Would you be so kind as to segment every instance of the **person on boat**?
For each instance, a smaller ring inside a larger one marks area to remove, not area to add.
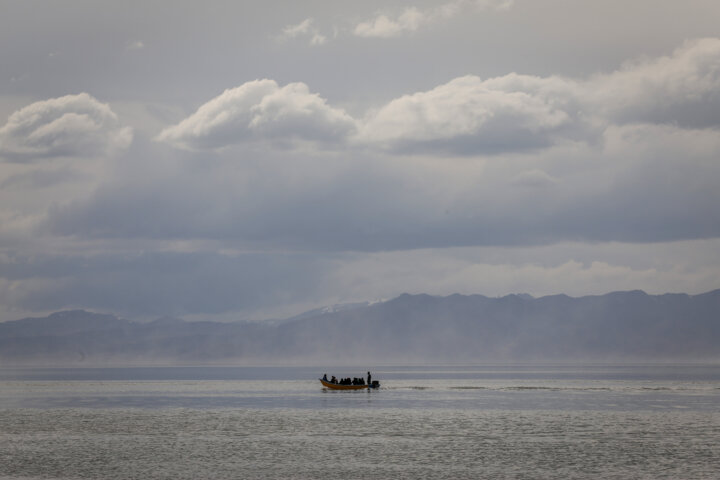
[[[331,379],[331,383],[337,383],[337,380],[335,376],[332,376]]]
[[[371,381],[372,377],[370,372],[368,370],[367,375],[367,383],[368,385],[372,385]]]
[[[327,376],[327,374],[325,373],[322,378],[324,381],[328,381]]]

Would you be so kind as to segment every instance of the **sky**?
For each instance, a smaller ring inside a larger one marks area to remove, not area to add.
[[[571,0],[311,1],[174,1],[138,2],[0,0],[0,322],[67,309],[86,309],[140,320],[165,316],[226,321],[283,318],[323,305],[394,298],[401,293],[506,295],[510,293],[596,295],[619,290],[700,294],[720,287],[720,2],[713,0],[609,0],[601,2]]]

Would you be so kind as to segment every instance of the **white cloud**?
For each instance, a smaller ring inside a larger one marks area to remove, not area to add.
[[[565,107],[563,98],[550,95],[557,90],[568,90],[566,83],[559,79],[511,75],[486,81],[474,76],[461,77],[428,91],[404,96],[392,101],[370,117],[357,137],[360,142],[379,145],[393,151],[443,151],[461,154],[483,152],[487,153],[544,146],[550,144],[552,135],[572,123],[571,115]]]
[[[668,56],[627,63],[619,70],[610,74],[596,76],[584,84],[584,94],[592,108],[611,121],[623,123],[628,122],[670,123],[693,127],[720,126],[720,38],[706,38],[687,42]]]
[[[426,11],[422,12],[416,8],[413,7],[405,9],[397,18],[392,19],[383,14],[379,15],[372,20],[360,23],[354,28],[354,34],[363,37],[376,37],[385,38],[398,36],[407,32],[414,32],[422,25],[430,22],[434,16],[431,13]]]
[[[636,123],[674,124],[684,128],[720,127],[720,39],[705,39],[687,43],[669,56],[627,64],[617,71],[582,79],[512,74],[486,79],[471,75],[460,77],[427,91],[401,96],[356,121],[342,110],[329,105],[317,94],[311,93],[305,83],[291,83],[281,88],[274,80],[258,80],[227,91],[204,105],[180,124],[166,129],[159,135],[161,140],[191,148],[218,148],[243,141],[263,139],[286,145],[293,140],[309,140],[328,144],[352,140],[347,146],[358,148],[369,147],[395,153],[467,155],[490,154],[537,149],[564,143],[601,141],[606,130],[616,125]]]
[[[318,46],[326,43],[327,37],[321,34],[319,30],[313,25],[314,22],[312,18],[308,18],[295,25],[289,25],[284,28],[280,37],[282,41],[293,39],[299,37],[307,37],[309,40],[309,44],[313,46]]]
[[[671,124],[686,128],[720,127],[720,39],[703,39],[687,43],[669,56],[629,63],[617,71],[584,79],[546,77],[512,74],[483,80],[475,76],[460,77],[431,90],[401,97],[390,102],[368,117],[355,139],[361,143],[401,153],[487,154],[548,146],[564,141],[599,139],[608,127],[632,123]]]
[[[293,140],[308,140],[328,144],[352,140],[346,145],[353,148],[370,148],[405,154],[485,155],[534,150],[564,143],[584,142],[592,144],[601,141],[606,130],[616,125],[639,123],[673,124],[685,128],[720,127],[720,39],[704,39],[687,43],[669,56],[626,64],[615,72],[579,79],[554,76],[542,77],[514,73],[486,79],[471,75],[456,78],[431,90],[400,96],[356,121],[341,109],[332,106],[302,83],[291,83],[281,88],[274,80],[257,80],[229,90],[204,105],[194,114],[177,125],[164,130],[158,139],[189,148],[219,148],[243,141],[265,139],[287,147]],[[309,20],[297,26],[292,31],[307,31]]]
[[[33,103],[15,112],[8,118],[8,122],[0,130],[0,156],[12,161],[28,161],[32,159],[66,156],[89,157],[127,148],[132,140],[132,128],[122,126],[117,116],[107,104],[101,103],[86,93],[80,93]]]
[[[283,142],[290,140],[300,140],[331,143],[343,140],[355,127],[355,121],[341,109],[331,107],[317,94],[311,93],[305,83],[292,83],[281,87],[273,80],[264,79],[251,81],[225,92],[200,107],[195,113],[176,125],[165,129],[158,135],[158,140],[191,149],[213,149],[252,140],[276,140]]]
[[[415,7],[409,7],[403,10],[399,15],[392,17],[385,14],[378,14],[375,18],[357,24],[352,32],[357,36],[364,37],[390,38],[414,32],[431,24],[457,16],[465,7],[473,5],[480,9],[489,9],[504,10],[512,6],[513,0],[478,0],[474,1],[462,0],[444,3],[438,7],[422,9]]]

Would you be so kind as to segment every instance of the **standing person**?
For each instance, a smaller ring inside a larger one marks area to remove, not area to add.
[[[370,372],[368,370],[367,375],[367,383],[369,386],[372,385],[371,381],[372,377]]]

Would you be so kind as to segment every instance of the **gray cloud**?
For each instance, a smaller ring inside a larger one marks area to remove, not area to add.
[[[607,129],[600,147],[579,144],[548,150],[539,157],[518,156],[472,164],[391,158],[381,155],[367,155],[347,160],[342,153],[320,156],[285,152],[276,158],[252,158],[253,152],[228,152],[214,161],[215,168],[184,172],[180,163],[140,181],[118,178],[86,199],[52,208],[44,228],[58,235],[84,234],[99,238],[206,238],[231,241],[249,248],[304,249],[318,251],[372,251],[480,245],[539,245],[567,240],[649,242],[720,236],[720,195],[714,187],[720,168],[714,160],[720,150],[720,139],[714,130],[687,130],[669,126],[629,125]]]
[[[12,161],[30,161],[43,158],[66,156],[76,156],[85,157],[104,154],[127,148],[132,140],[132,131],[130,127],[122,126],[117,116],[107,104],[103,104],[88,94],[82,93],[77,95],[67,95],[62,97],[36,102],[21,109],[10,115],[8,121],[0,130],[0,156]]]
[[[328,265],[301,254],[276,255],[262,254],[223,254],[212,252],[149,252],[128,254],[65,255],[61,256],[37,255],[31,258],[23,255],[0,255],[0,302],[24,309],[54,310],[80,307],[111,311],[132,317],[140,315],[188,315],[204,313],[210,316],[231,311],[242,311],[248,316],[255,309],[272,302],[279,295],[288,303],[308,302],[317,297],[320,279]],[[6,288],[6,282],[12,283],[15,288]],[[297,282],[304,284],[304,288],[297,289]]]
[[[44,188],[63,183],[87,179],[88,176],[76,171],[65,169],[59,169],[57,170],[35,170],[28,172],[12,175],[0,181],[0,188],[17,189],[31,189]]]
[[[519,186],[536,188],[545,187],[549,187],[557,183],[559,181],[540,169],[524,170],[518,174],[512,179],[512,183]]]

